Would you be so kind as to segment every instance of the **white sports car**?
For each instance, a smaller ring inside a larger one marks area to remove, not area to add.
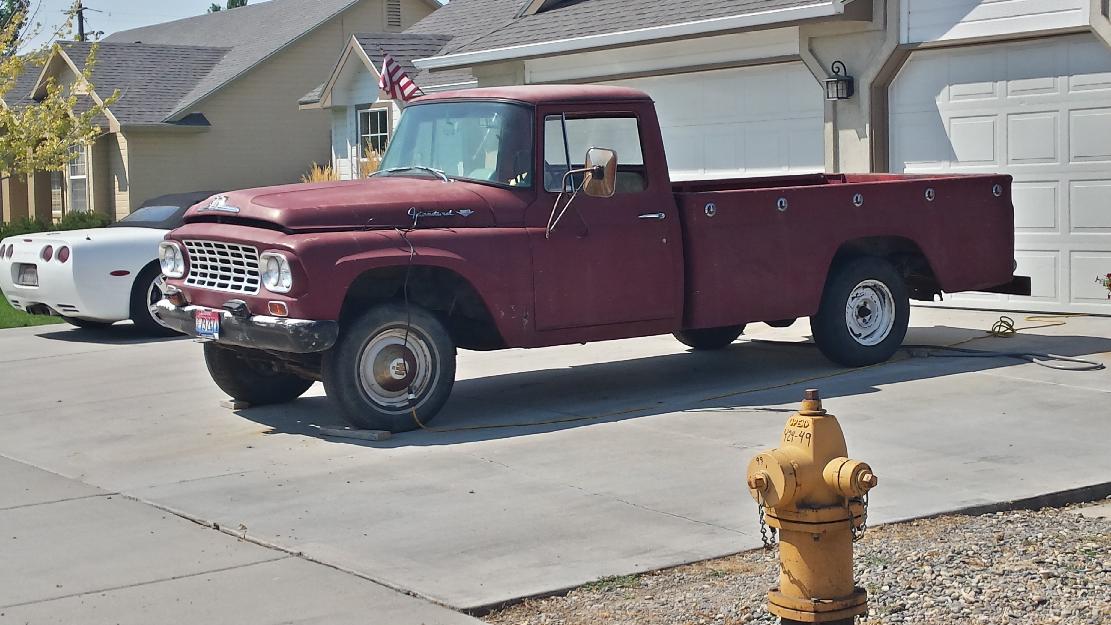
[[[173,334],[150,314],[149,306],[162,298],[158,247],[167,232],[181,225],[184,213],[188,208],[213,194],[206,192],[162,196],[149,201],[132,214],[105,228],[31,234],[6,238],[0,241],[0,289],[13,308],[33,314],[56,315],[75,326],[92,329],[106,327],[115,322],[131,319],[139,330],[152,334]]]

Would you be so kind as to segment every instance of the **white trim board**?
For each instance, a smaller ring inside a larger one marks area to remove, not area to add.
[[[692,37],[745,29],[749,29],[803,20],[838,16],[844,13],[844,0],[822,0],[810,4],[796,7],[773,9],[765,11],[624,31],[542,42],[433,57],[414,60],[415,66],[425,69],[441,69],[473,66],[478,64],[533,57],[540,57],[621,46],[675,38]]]
[[[900,43],[907,44],[1009,36],[1090,26],[1091,0],[905,0],[901,5]]]
[[[798,27],[784,28],[630,47],[574,54],[552,58],[538,58],[525,61],[525,82],[529,84],[580,80],[596,77],[648,73],[735,62],[740,63],[757,60],[798,56],[800,48]]]

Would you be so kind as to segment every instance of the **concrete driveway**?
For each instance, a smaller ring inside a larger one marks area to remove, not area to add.
[[[835,368],[803,341],[809,332],[803,320],[786,331],[753,324],[748,339],[792,341],[795,345],[742,342],[718,353],[690,353],[669,337],[524,351],[461,354],[456,393],[432,428],[373,443],[321,437],[314,426],[341,423],[318,387],[293,405],[233,412],[219,407],[222,396],[209,380],[198,345],[187,341],[133,342],[124,327],[105,335],[57,328],[0,331],[0,455],[203,522],[240,529],[241,536],[454,608],[474,608],[573,586],[605,576],[632,573],[756,548],[760,543],[755,507],[742,486],[742,470],[755,451],[775,445],[783,423],[807,387],[818,387],[845,430],[851,455],[870,462],[882,480],[870,499],[872,524],[1111,482],[1111,460],[1104,436],[1111,409],[1111,372],[1061,372],[1007,359],[906,358],[855,372]],[[998,314],[917,308],[907,343],[946,345],[1012,351],[1043,351],[1111,363],[1111,318],[1067,318],[1062,325],[1030,329],[1011,339],[984,338]],[[1018,321],[1020,327],[1050,324]]]

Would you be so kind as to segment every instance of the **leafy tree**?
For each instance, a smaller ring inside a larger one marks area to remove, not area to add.
[[[227,0],[224,8],[215,2],[211,4],[207,12],[212,13],[221,11],[225,8],[230,10],[231,9],[242,7],[247,5],[247,0]]]
[[[58,41],[71,35],[76,3],[67,14],[67,19],[53,34],[54,42],[20,53],[41,30],[41,24],[28,25],[27,2],[23,0],[4,0],[0,7],[0,80],[0,97],[5,103],[0,109],[0,170],[20,174],[30,174],[37,171],[63,171],[71,158],[74,147],[92,144],[103,131],[96,122],[118,98],[118,92],[100,102],[90,101],[81,113],[76,109],[82,94],[93,92],[92,74],[96,61],[96,44],[92,46],[85,61],[84,69],[72,84],[62,84],[52,78],[45,84],[45,96],[36,101],[16,104],[29,94],[11,93],[20,77],[29,72],[36,75],[54,52],[62,48]]]

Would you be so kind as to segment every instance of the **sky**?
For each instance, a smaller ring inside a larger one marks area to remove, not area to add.
[[[105,36],[114,32],[201,14],[205,13],[214,0],[83,0],[87,13],[87,32],[103,31]],[[44,25],[43,32],[32,44],[43,44],[49,39],[49,35],[64,19],[64,11],[71,7],[74,0],[31,0],[31,10],[36,12],[35,21]]]

